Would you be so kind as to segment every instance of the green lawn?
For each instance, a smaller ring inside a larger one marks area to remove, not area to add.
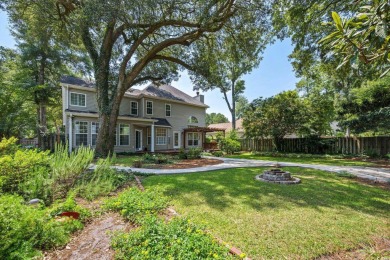
[[[370,162],[361,161],[342,158],[335,156],[306,156],[303,154],[293,154],[287,155],[289,154],[279,156],[263,155],[256,154],[248,152],[232,155],[225,156],[229,158],[250,159],[264,160],[268,161],[285,162],[301,163],[310,164],[318,164],[340,166],[375,166],[375,164]]]
[[[143,159],[141,154],[139,155],[120,155],[116,157],[115,161],[115,165],[123,166],[127,166],[132,167],[134,161]]]
[[[149,189],[160,187],[167,195],[171,196],[173,205],[180,214],[188,216],[195,221],[206,224],[216,236],[244,251],[248,255],[254,259],[271,258],[293,258],[306,259],[341,250],[355,248],[364,243],[369,243],[373,237],[389,237],[390,231],[390,191],[358,183],[353,180],[337,176],[333,174],[321,171],[292,167],[287,169],[302,180],[302,184],[289,186],[259,182],[254,180],[255,175],[259,174],[265,168],[237,169],[223,170],[191,174],[159,176],[152,176],[144,179],[145,187]]]

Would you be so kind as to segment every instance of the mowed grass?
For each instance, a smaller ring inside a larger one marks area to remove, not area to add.
[[[231,158],[246,159],[250,159],[270,161],[283,162],[288,162],[308,164],[320,164],[324,165],[345,166],[376,166],[375,163],[357,160],[353,160],[346,158],[342,158],[335,156],[320,156],[322,155],[314,156],[306,156],[303,154],[299,154],[281,155],[276,156],[256,154],[249,152],[245,152],[243,153],[231,155],[227,155],[226,157]]]
[[[199,223],[205,223],[214,235],[237,247],[254,259],[279,259],[283,258],[294,259],[307,259],[342,250],[357,248],[364,243],[370,243],[374,237],[390,237],[390,191],[359,183],[353,180],[337,176],[333,174],[322,171],[292,167],[285,168],[301,179],[302,183],[298,185],[282,185],[265,183],[254,180],[255,175],[259,174],[265,168],[232,169],[190,174],[158,176],[152,176],[144,179],[144,184],[147,189],[162,188],[167,195],[171,196],[173,205],[179,213],[190,218]]]

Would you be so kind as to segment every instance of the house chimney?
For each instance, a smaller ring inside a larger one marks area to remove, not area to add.
[[[199,87],[194,87],[193,90],[196,91],[196,96],[194,98],[199,101],[203,103],[204,103],[204,95],[200,95]]]

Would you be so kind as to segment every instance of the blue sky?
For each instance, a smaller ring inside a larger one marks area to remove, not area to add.
[[[258,97],[269,97],[279,93],[285,90],[294,89],[295,85],[298,80],[295,76],[291,65],[288,60],[288,56],[293,50],[290,40],[287,39],[282,42],[278,41],[267,47],[263,55],[263,59],[258,67],[242,78],[245,80],[246,88],[244,95],[248,98],[249,102]],[[210,107],[207,111],[207,113],[215,112],[224,114],[230,120],[231,116],[223,97],[219,90],[214,90],[203,93],[205,96],[205,101]],[[0,10],[0,46],[12,48],[15,46],[15,42],[9,31],[6,13]],[[187,74],[188,73],[183,73],[178,81],[171,84],[190,95],[194,96],[193,86]]]

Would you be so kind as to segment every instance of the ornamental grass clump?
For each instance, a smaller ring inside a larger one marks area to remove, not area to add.
[[[139,224],[143,222],[143,218],[150,216],[156,215],[166,209],[168,205],[168,198],[161,193],[158,189],[141,191],[137,188],[131,188],[121,193],[116,197],[107,199],[103,206],[106,209],[117,211],[124,217],[130,221]]]
[[[75,151],[74,151],[69,154],[67,145],[57,145],[54,153],[50,159],[50,163],[52,171],[52,177],[51,175],[52,182],[53,202],[55,199],[67,197],[66,196],[69,190],[73,187],[80,176],[87,170],[89,166],[92,162],[94,158],[94,150],[88,147],[80,147]]]
[[[125,171],[119,171],[110,167],[115,160],[115,156],[111,157],[107,157],[106,159],[99,159],[99,160],[94,171],[88,171],[83,174],[82,175],[77,182],[75,188],[77,195],[88,200],[92,200],[100,196],[108,195],[109,193],[114,191],[121,187],[130,181],[134,179],[133,174]]]
[[[117,233],[112,240],[112,246],[116,253],[116,259],[233,259],[234,257],[228,253],[228,248],[219,244],[217,240],[204,231],[203,227],[196,225],[187,219],[183,218],[175,218],[167,223],[155,217],[149,217],[144,219],[144,224],[139,228],[128,233],[124,232]]]

